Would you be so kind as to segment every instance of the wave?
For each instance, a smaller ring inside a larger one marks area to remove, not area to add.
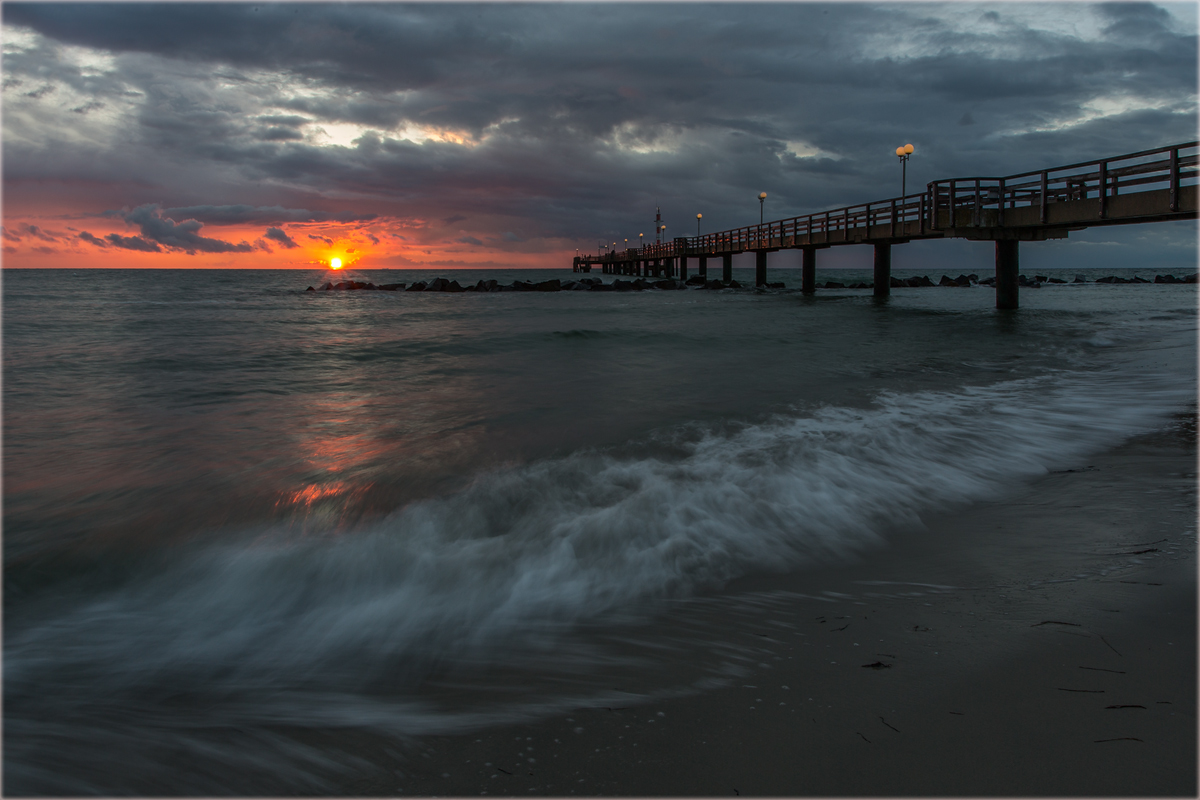
[[[171,564],[97,596],[66,597],[34,619],[9,621],[5,636],[6,776],[10,789],[88,791],[114,780],[127,789],[138,770],[166,769],[162,758],[116,769],[94,742],[144,753],[154,746],[204,752],[217,761],[245,759],[247,744],[216,751],[211,740],[196,745],[196,729],[237,729],[267,750],[266,726],[359,726],[403,734],[444,732],[494,721],[497,710],[440,712],[421,700],[420,685],[433,670],[455,663],[503,663],[516,652],[551,652],[565,630],[613,613],[652,613],[658,601],[689,596],[755,570],[785,570],[842,559],[882,544],[890,530],[919,523],[920,515],[990,496],[1140,432],[1152,430],[1195,393],[1167,380],[1131,379],[1112,373],[1071,372],[949,392],[883,393],[869,409],[827,407],[721,431],[685,427],[664,436],[670,455],[636,456],[590,451],[482,475],[455,496],[409,504],[381,522],[347,535],[298,541],[279,531],[181,553]]]

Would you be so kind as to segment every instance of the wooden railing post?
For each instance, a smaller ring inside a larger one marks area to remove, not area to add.
[[[1170,202],[1169,207],[1172,212],[1178,211],[1179,205],[1180,174],[1178,148],[1172,148],[1170,152],[1170,189],[1169,196]]]
[[[1108,190],[1107,185],[1108,181],[1107,168],[1107,162],[1101,161],[1099,167],[1099,192],[1098,196],[1099,202],[1099,217],[1103,220],[1107,215],[1107,200]]]
[[[1042,224],[1047,223],[1048,206],[1047,208],[1048,198],[1048,171],[1041,171],[1040,199],[1040,210],[1039,217]]]
[[[956,225],[956,181],[951,179],[949,190],[949,227],[953,229]]]
[[[1005,186],[1005,181],[1003,177],[998,180],[998,212],[997,223],[1000,227],[1004,225]]]
[[[896,200],[891,200],[891,213],[890,236],[894,238],[896,234],[896,215],[897,211]]]

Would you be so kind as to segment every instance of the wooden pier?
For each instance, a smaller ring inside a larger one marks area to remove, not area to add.
[[[1110,158],[1001,177],[967,177],[930,182],[923,192],[749,226],[630,249],[575,257],[573,270],[589,272],[595,266],[610,274],[687,278],[688,259],[697,259],[698,273],[706,278],[709,258],[721,258],[723,283],[732,281],[732,256],[749,251],[756,254],[755,286],[765,286],[767,253],[786,249],[802,250],[802,292],[815,292],[816,251],[830,247],[861,244],[874,245],[874,295],[886,297],[892,288],[890,246],[920,239],[956,238],[995,242],[996,308],[1018,308],[1019,243],[1067,238],[1069,232],[1097,226],[1120,225],[1197,218],[1197,167],[1200,143],[1194,141]]]

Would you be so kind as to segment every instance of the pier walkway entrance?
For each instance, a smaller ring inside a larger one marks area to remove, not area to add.
[[[888,296],[891,286],[891,246],[915,240],[954,238],[995,242],[996,308],[1018,308],[1019,243],[1067,238],[1069,232],[1092,227],[1197,218],[1198,142],[1194,141],[1109,158],[1002,177],[969,177],[932,181],[923,192],[846,207],[632,249],[575,257],[574,271],[589,271],[596,265],[606,274],[687,277],[687,260],[697,258],[699,275],[707,277],[707,259],[721,257],[723,283],[732,281],[732,256],[746,252],[756,253],[756,286],[766,286],[766,253],[786,249],[802,250],[802,292],[815,293],[816,251],[830,247],[859,244],[874,245],[874,295]]]

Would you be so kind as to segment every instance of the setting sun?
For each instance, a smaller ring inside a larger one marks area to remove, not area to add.
[[[332,258],[330,261],[330,267],[335,270],[342,268],[342,262],[340,258]]]

